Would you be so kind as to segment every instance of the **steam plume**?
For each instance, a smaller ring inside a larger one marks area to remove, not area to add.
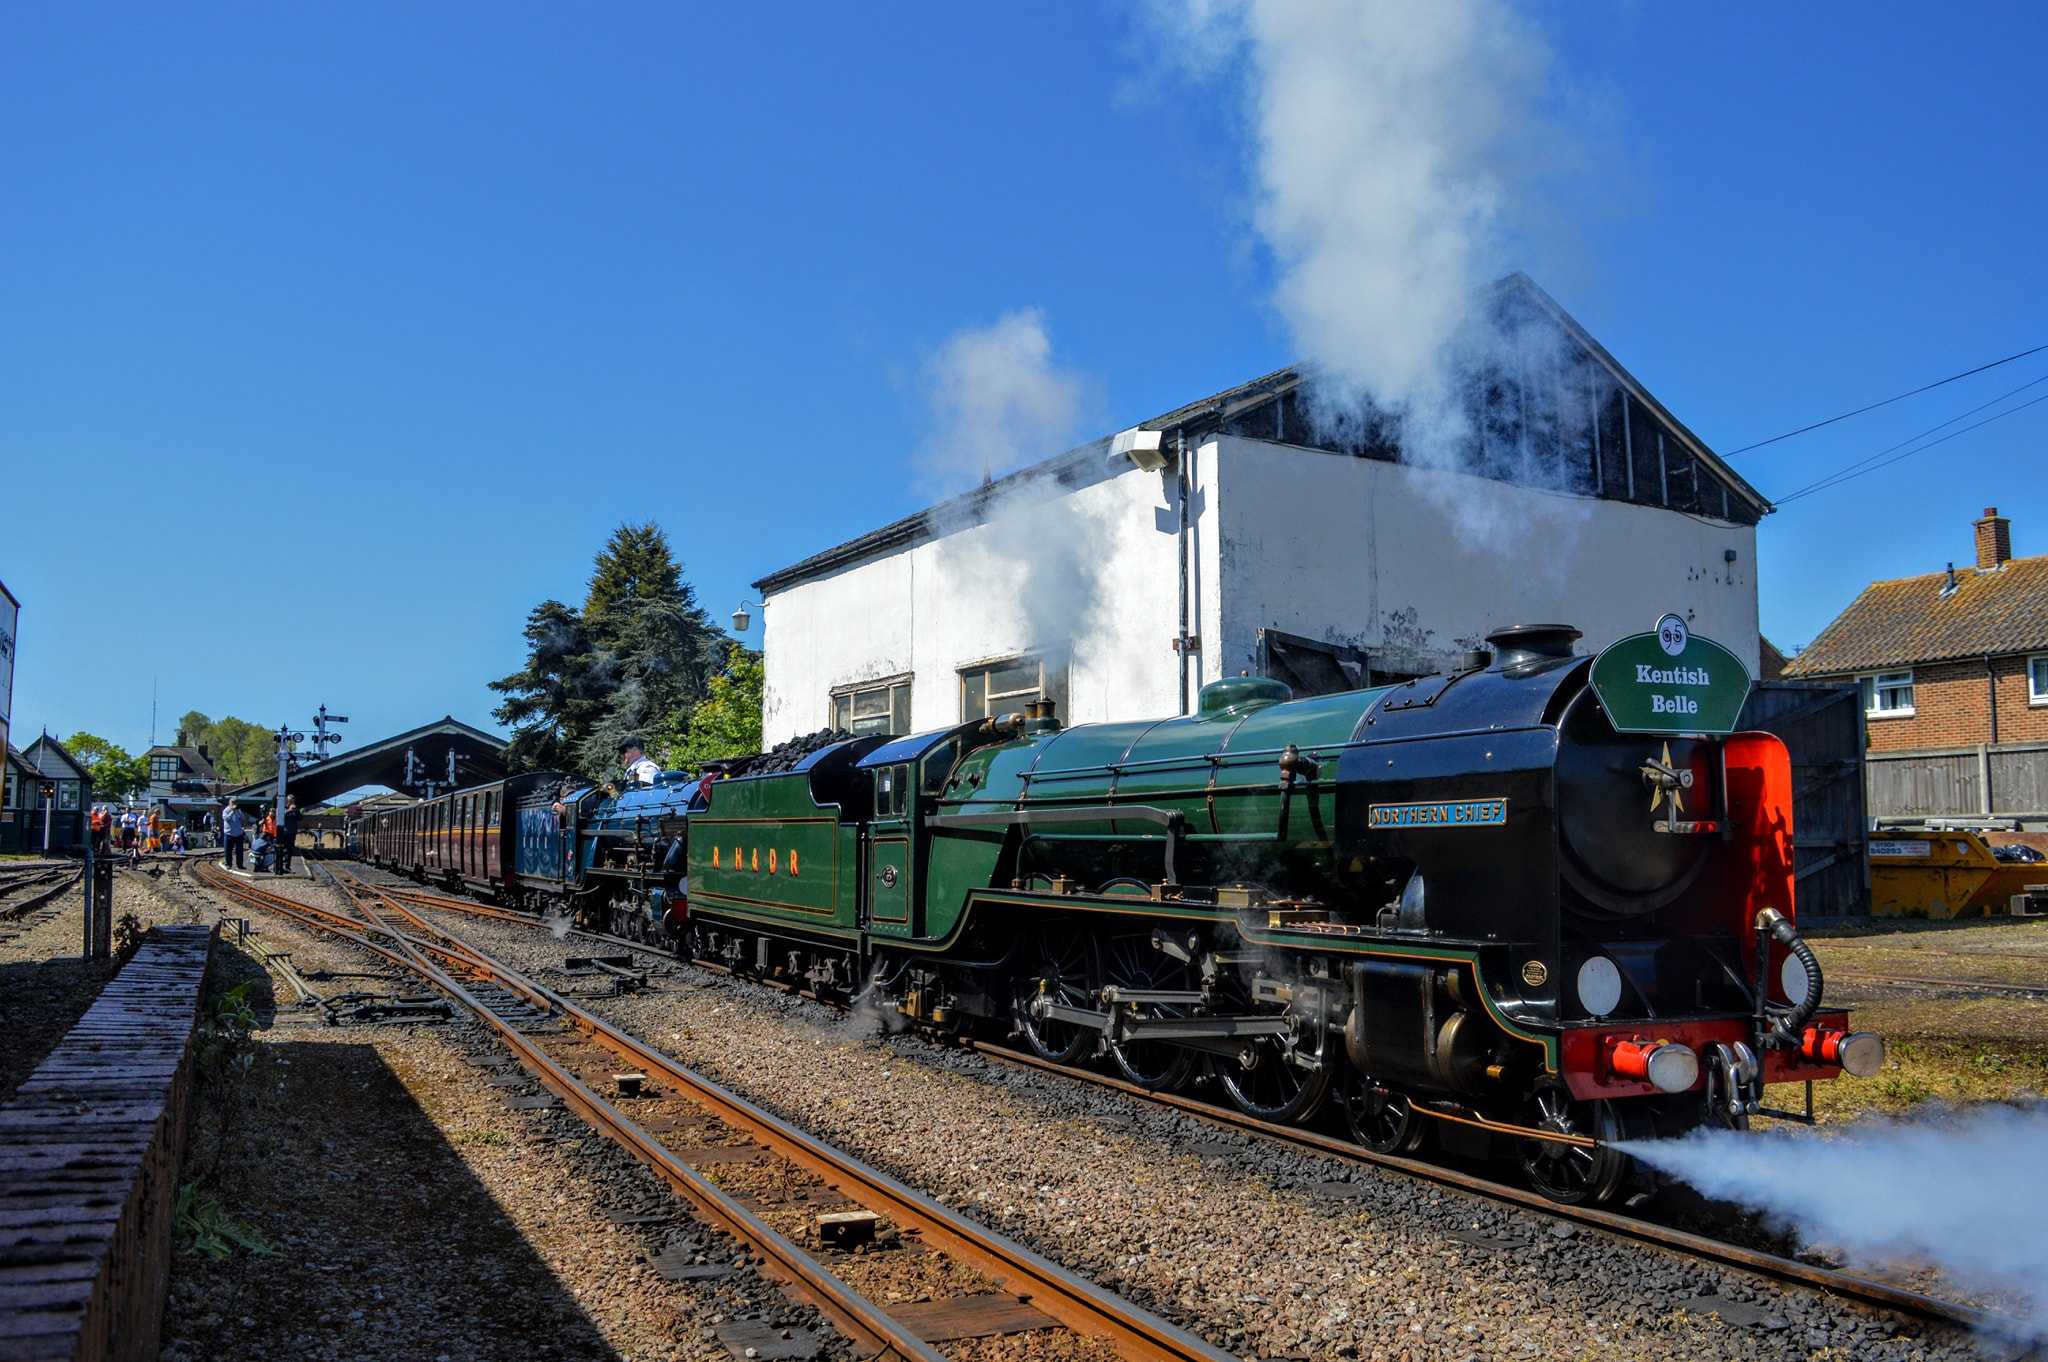
[[[1548,331],[1505,324],[1486,304],[1487,285],[1506,271],[1531,191],[1530,167],[1551,163],[1541,106],[1548,89],[1549,53],[1538,31],[1503,0],[1156,0],[1152,13],[1172,52],[1196,72],[1233,71],[1244,81],[1256,190],[1251,217],[1279,272],[1273,297],[1312,376],[1310,414],[1341,439],[1397,438],[1407,463],[1562,491],[1569,485],[1555,452],[1488,448],[1479,401],[1496,375],[1547,374],[1558,360]],[[1496,488],[1444,482],[1438,489],[1468,542],[1498,544],[1511,516],[1527,516],[1526,497],[1511,501]]]
[[[2048,1105],[2021,1109],[2000,1106],[1907,1121],[1850,1126],[1834,1139],[1787,1132],[1760,1134],[1700,1130],[1680,1140],[1628,1142],[1627,1152],[1714,1197],[1752,1207],[1809,1243],[1825,1244],[1873,1261],[1925,1257],[1967,1289],[2017,1292],[2031,1302],[2023,1324],[2035,1339],[2048,1336],[2048,1174],[2040,1155],[2048,1146]]]
[[[974,480],[987,481],[1027,461],[1057,452],[1069,444],[1082,416],[1088,387],[1078,375],[1055,364],[1043,312],[1027,307],[1006,314],[986,328],[962,330],[951,337],[926,366],[926,384],[937,429],[925,448],[925,465],[941,484],[955,488]]]
[[[987,639],[1006,651],[1038,654],[1054,671],[1064,668],[1101,628],[1104,549],[1117,532],[1055,476],[1024,475],[983,493],[943,504],[933,511],[933,528],[942,538],[939,592],[943,610],[982,615]],[[991,479],[1067,449],[1084,419],[1093,415],[1092,384],[1055,361],[1044,313],[1028,308],[1007,313],[990,326],[959,331],[927,365],[927,390],[936,431],[923,450],[926,469],[948,490]]]

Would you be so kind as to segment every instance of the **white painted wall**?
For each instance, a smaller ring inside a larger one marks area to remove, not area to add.
[[[764,738],[769,745],[825,725],[834,687],[912,672],[912,723],[920,732],[960,722],[960,668],[1032,653],[1069,656],[1067,722],[1171,714],[1178,709],[1177,663],[1171,645],[1177,631],[1176,515],[1169,478],[1134,470],[1055,496],[1029,487],[997,503],[989,520],[770,594],[762,601],[766,671]],[[1191,504],[1199,609],[1191,628],[1212,637],[1220,624],[1214,498],[1201,493]]]
[[[1267,627],[1438,664],[1481,642],[1491,629],[1514,623],[1565,623],[1583,630],[1580,650],[1593,652],[1626,635],[1650,629],[1666,610],[1684,614],[1693,629],[1731,648],[1755,674],[1759,651],[1754,529],[1651,507],[1546,492],[1477,477],[1227,437],[1216,451],[1224,604],[1218,664],[1228,672],[1255,665],[1257,629]]]
[[[1756,670],[1758,626],[1753,529],[1647,508],[1226,436],[1203,446],[1194,457],[1192,630],[1202,638],[1193,685],[1256,667],[1256,632],[1261,626],[1408,656],[1418,671],[1451,658],[1503,623],[1562,622],[1581,628],[1587,652],[1649,627],[1667,609],[1687,615],[1694,629],[1727,645]],[[923,732],[960,721],[959,668],[1021,654],[1070,649],[1069,723],[1165,716],[1178,711],[1175,514],[1170,477],[1133,471],[1056,496],[1028,489],[1005,500],[992,519],[770,594],[762,601],[766,674],[764,736],[769,745],[825,725],[832,688],[912,672],[913,727]]]

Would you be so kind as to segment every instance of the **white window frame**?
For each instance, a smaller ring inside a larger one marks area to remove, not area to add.
[[[1067,696],[1067,679],[1065,665],[1036,654],[1025,654],[987,660],[958,668],[961,722],[998,716],[1003,713],[1021,713],[1026,704],[1046,699],[1054,701],[1064,721]],[[988,688],[996,672],[1034,670],[1037,677],[1031,686],[991,693]]]
[[[1911,669],[1863,674],[1857,678],[1862,692],[1864,709],[1868,719],[1910,717],[1916,713],[1913,697],[1914,675]],[[1907,692],[1906,704],[1883,708],[1886,690],[1896,691],[1902,688]]]
[[[911,698],[913,674],[904,673],[835,687],[828,694],[827,727],[842,728],[860,735],[886,731],[894,737],[910,733]],[[867,720],[855,720],[852,715],[858,698],[871,697],[877,693],[885,694],[889,708],[890,723],[886,730],[878,729],[869,724],[865,727],[855,726]]]
[[[2027,659],[2028,670],[2029,704],[2036,706],[2048,706],[2048,654],[2036,654]]]

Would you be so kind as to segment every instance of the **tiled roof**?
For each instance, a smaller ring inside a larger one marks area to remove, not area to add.
[[[150,749],[144,755],[151,758],[162,756],[173,756],[178,758],[187,777],[202,780],[214,780],[218,775],[209,759],[192,746],[161,745]]]
[[[2048,554],[2010,560],[1994,572],[1981,573],[1970,567],[1955,570],[1956,590],[1947,593],[1948,573],[1941,572],[1872,583],[1819,637],[1785,667],[1788,678],[1834,675],[1950,659],[2048,650]]]

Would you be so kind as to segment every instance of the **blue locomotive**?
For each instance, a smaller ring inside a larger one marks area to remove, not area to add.
[[[570,914],[577,923],[652,944],[668,939],[685,886],[688,814],[703,807],[702,782],[685,772],[663,772],[653,784],[616,791],[557,772],[533,772],[443,795],[404,808],[366,814],[355,828],[355,845],[361,858],[426,882],[530,911]]]

